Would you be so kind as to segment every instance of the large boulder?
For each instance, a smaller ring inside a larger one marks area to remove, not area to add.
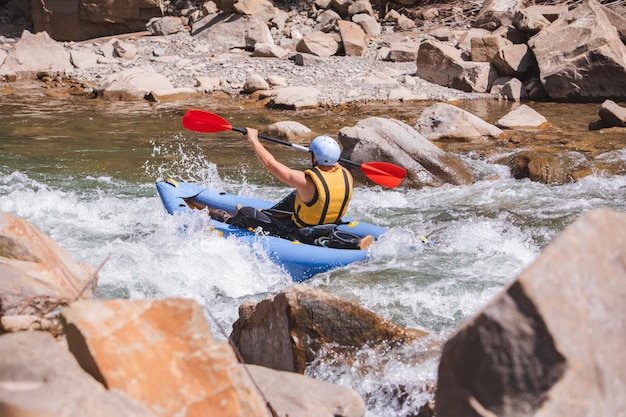
[[[454,138],[468,140],[490,137],[496,138],[502,134],[502,130],[497,127],[486,122],[477,116],[469,112],[451,104],[443,103],[436,103],[431,106],[423,110],[414,128],[422,135],[429,140]]]
[[[239,366],[234,352],[229,344],[215,341],[209,328],[201,307],[193,300],[173,299],[150,301],[109,300],[105,301],[82,301],[71,304],[62,311],[69,348],[84,369],[108,389],[122,391],[147,407],[157,416],[168,417],[175,415],[180,417],[205,415],[236,416],[268,416],[268,410],[260,395]]]
[[[102,97],[109,100],[131,101],[144,100],[153,91],[170,91],[174,88],[166,76],[157,72],[152,67],[135,67],[112,74],[103,80],[99,87]]]
[[[367,51],[367,45],[365,33],[362,28],[358,24],[348,21],[340,20],[338,23],[339,31],[346,56],[363,56]]]
[[[94,268],[87,264],[75,262],[67,251],[28,222],[0,210],[0,313],[2,313],[0,330],[11,331],[21,330],[20,327],[38,329],[44,328],[51,324],[44,317],[60,305],[67,304],[78,299],[89,299],[94,296],[97,276]],[[42,327],[42,321],[47,324]],[[22,326],[15,326],[21,322]]]
[[[237,48],[253,51],[257,43],[266,44],[274,44],[273,38],[267,24],[263,21],[253,16],[223,13],[215,15],[209,15],[197,21],[192,25],[191,34],[195,37],[203,40],[216,50],[222,49],[226,50]]]
[[[329,57],[334,55],[338,51],[339,47],[338,43],[332,35],[319,31],[305,34],[296,46],[296,51],[321,57]]]
[[[230,338],[246,363],[260,365],[274,369],[302,373],[316,357],[325,344],[332,344],[335,350],[342,348],[353,349],[385,343],[397,344],[416,340],[425,336],[424,332],[398,326],[357,305],[314,288],[296,283],[279,294],[255,304],[246,302],[239,309],[239,318],[234,324]]]
[[[45,32],[34,34],[24,30],[21,37],[9,52],[0,68],[0,76],[18,79],[35,79],[38,72],[47,71],[57,72],[58,71],[63,72],[73,70],[74,66],[72,64],[69,51],[65,49],[62,45],[54,40]]]
[[[52,38],[61,41],[76,41],[125,33],[144,31],[149,20],[163,15],[163,0],[108,0],[104,1],[66,0],[61,1],[49,0],[32,1],[32,19],[35,32],[47,31]]]
[[[626,100],[626,48],[617,30],[608,18],[604,8],[594,0],[585,0],[573,10],[563,12],[557,20],[530,39],[528,43],[538,62],[541,80],[549,96],[554,100],[601,101],[608,99]]]
[[[489,62],[479,62],[465,61],[462,56],[462,51],[442,42],[434,41],[425,41],[420,44],[416,62],[417,66],[416,75],[430,82],[468,92],[489,92],[492,83],[497,77],[497,73]]]
[[[461,326],[445,344],[440,362],[435,403],[437,417],[480,416],[561,416],[580,417],[593,415],[614,416],[622,414],[626,407],[626,334],[623,330],[626,312],[626,213],[604,209],[587,213],[576,221],[542,251],[541,255],[504,291],[474,317]]]
[[[358,161],[385,161],[397,164],[407,169],[407,176],[402,184],[409,187],[438,186],[445,184],[466,185],[473,182],[473,175],[467,166],[455,156],[442,150],[423,136],[416,130],[405,123],[398,120],[378,117],[369,117],[358,122],[356,126],[342,128],[339,132],[338,137],[343,147],[342,157]]]
[[[523,104],[501,117],[496,123],[497,127],[511,129],[528,129],[526,128],[534,129],[546,127],[549,124],[547,119],[542,115],[527,105]]]

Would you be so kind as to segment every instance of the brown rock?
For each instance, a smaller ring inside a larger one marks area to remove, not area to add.
[[[365,33],[359,25],[355,23],[343,20],[338,21],[339,30],[345,53],[348,56],[363,56],[367,51],[367,44],[365,40]]]
[[[320,31],[304,34],[303,38],[296,44],[296,51],[314,55],[321,57],[329,57],[335,54],[338,49],[337,41],[330,35]]]
[[[512,45],[507,45],[501,48],[492,59],[492,63],[496,68],[501,76],[518,76],[523,75],[532,70],[536,71],[537,63],[535,58],[526,44],[516,44]]]
[[[231,416],[267,416],[267,410],[261,398],[239,367],[234,352],[228,344],[214,341],[203,312],[198,304],[190,300],[167,299],[158,301],[137,301],[119,300],[78,302],[63,310],[62,314],[65,321],[68,345],[82,367],[108,388],[123,391],[150,409],[158,416],[169,417],[174,415],[185,417],[208,415]]]
[[[522,151],[510,156],[507,163],[514,178],[518,179],[529,178],[530,180],[547,184],[561,184],[569,181],[567,160],[564,156],[547,152],[535,151]]]
[[[336,347],[351,348],[358,348],[364,345],[375,345],[383,342],[394,343],[408,342],[426,336],[424,332],[398,326],[357,305],[309,286],[296,284],[282,292],[257,304],[245,303],[240,307],[238,320],[234,323],[231,339],[246,363],[260,365],[275,369],[302,373],[324,344],[331,343]]]
[[[475,62],[490,62],[503,47],[512,43],[500,36],[483,36],[481,37],[475,37],[470,39],[471,47],[471,59]]]

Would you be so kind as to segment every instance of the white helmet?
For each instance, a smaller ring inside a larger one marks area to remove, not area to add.
[[[318,164],[322,165],[331,166],[338,162],[340,158],[341,150],[337,142],[332,138],[328,136],[319,136],[314,138],[310,145],[309,150],[312,152],[316,159]]]

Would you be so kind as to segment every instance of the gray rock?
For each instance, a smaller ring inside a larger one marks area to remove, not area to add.
[[[447,183],[456,184],[470,184],[473,180],[473,176],[468,167],[455,156],[443,151],[410,126],[398,120],[378,117],[370,117],[359,121],[355,127],[345,127],[340,130],[338,137],[343,147],[342,156],[347,159],[364,162],[373,160],[393,163],[403,167],[407,170],[407,175],[403,182],[406,187],[437,186]]]
[[[456,138],[477,139],[487,137],[497,137],[503,134],[501,130],[469,112],[447,103],[436,103],[424,110],[421,114],[415,126],[416,130],[429,139],[450,138]]]
[[[445,344],[440,364],[435,404],[437,417],[480,416],[566,416],[579,417],[593,415],[612,416],[621,414],[626,408],[626,359],[625,355],[626,337],[623,326],[626,315],[626,232],[626,214],[605,209],[585,214],[560,234],[520,276],[488,305],[459,328]]]
[[[18,79],[34,79],[39,71],[71,71],[74,67],[71,62],[70,54],[63,46],[55,41],[45,32],[34,34],[24,31],[19,41],[15,43],[12,49],[8,54],[0,68],[0,75],[14,74]]]

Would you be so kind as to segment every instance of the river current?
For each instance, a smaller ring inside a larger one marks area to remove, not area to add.
[[[243,137],[233,132],[202,134],[186,131],[180,126],[183,113],[190,105],[159,106],[144,104],[104,103],[96,100],[50,101],[41,98],[31,101],[0,101],[0,209],[26,219],[67,249],[75,260],[102,267],[96,297],[142,299],[181,297],[196,299],[207,311],[207,317],[217,339],[225,340],[242,302],[261,300],[291,285],[291,279],[259,252],[212,234],[204,212],[188,218],[167,215],[156,193],[155,181],[170,177],[227,191],[276,201],[289,191],[263,171]],[[544,247],[582,214],[597,207],[626,211],[626,176],[592,175],[569,185],[548,185],[512,178],[506,167],[461,155],[480,179],[472,185],[417,189],[385,189],[370,183],[358,183],[348,215],[391,229],[370,248],[371,259],[314,277],[305,283],[354,302],[398,324],[427,331],[436,343],[443,343],[463,321],[471,317],[536,259]],[[437,354],[423,357],[424,345],[395,350],[362,351],[352,360],[320,359],[306,371],[310,375],[355,389],[366,399],[369,417],[410,416],[434,396],[430,388],[437,382]],[[329,111],[283,112],[260,109],[249,111],[205,101],[192,106],[220,113],[236,126],[260,128],[277,120],[295,120],[336,137],[337,129],[355,123],[362,115]],[[310,160],[302,153],[280,145],[267,145],[286,164],[303,169]],[[191,222],[196,225],[185,235],[178,233],[181,225]],[[381,106],[376,112],[379,116],[394,118]],[[424,247],[418,235],[426,235],[431,243]],[[626,164],[626,145],[617,155]]]

